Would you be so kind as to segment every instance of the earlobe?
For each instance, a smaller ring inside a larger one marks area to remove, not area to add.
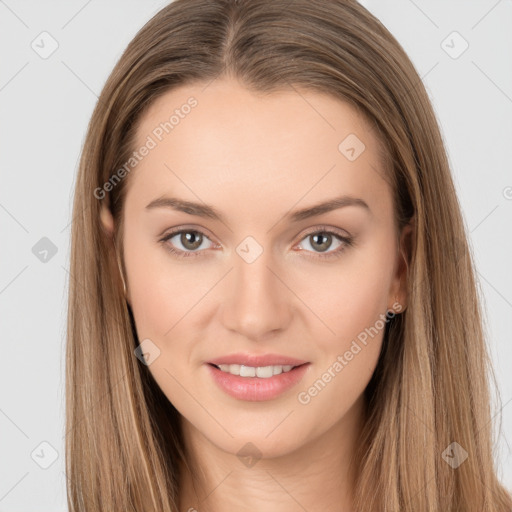
[[[103,204],[101,207],[100,218],[103,229],[108,237],[112,238],[114,234],[114,220],[111,212],[107,205]]]

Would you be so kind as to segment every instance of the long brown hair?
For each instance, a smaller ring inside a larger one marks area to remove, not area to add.
[[[232,76],[249,89],[267,94],[292,87],[326,93],[351,104],[377,129],[385,151],[386,169],[394,193],[396,224],[400,228],[413,218],[415,228],[408,271],[408,308],[389,322],[378,366],[366,390],[367,416],[361,439],[355,506],[357,511],[511,512],[512,499],[497,478],[493,450],[490,380],[494,379],[486,346],[473,259],[438,124],[422,81],[400,44],[370,12],[353,0],[176,0],[157,13],[134,37],[107,80],[89,124],[76,183],[72,223],[66,365],[66,463],[69,511],[178,511],[181,463],[187,464],[178,412],[163,394],[147,369],[133,354],[138,344],[131,309],[125,300],[116,258],[122,263],[122,210],[130,175],[120,180],[118,171],[134,152],[134,136],[141,116],[156,99],[174,87]],[[101,228],[100,213],[104,205],[113,213],[118,254],[112,241]],[[467,453],[467,457],[458,467],[448,462]]]

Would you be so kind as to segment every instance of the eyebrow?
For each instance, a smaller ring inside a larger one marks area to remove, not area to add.
[[[361,207],[371,214],[371,210],[367,203],[362,199],[346,195],[343,195],[315,205],[286,214],[283,219],[293,222],[297,222],[329,212],[343,207],[352,206],[356,206]],[[209,205],[187,201],[171,197],[161,197],[152,201],[146,206],[146,210],[158,208],[167,208],[200,217],[208,218],[219,221],[226,224],[224,216],[215,208]]]

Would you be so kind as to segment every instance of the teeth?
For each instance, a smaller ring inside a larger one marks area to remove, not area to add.
[[[223,364],[218,366],[221,371],[244,377],[250,377],[269,378],[278,374],[290,371],[295,366],[291,365],[276,365],[261,367],[256,367],[234,364]]]

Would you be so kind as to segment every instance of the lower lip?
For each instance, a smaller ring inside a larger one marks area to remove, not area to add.
[[[305,364],[298,366],[287,372],[276,375],[269,378],[247,377],[243,377],[224,372],[210,364],[206,364],[214,380],[221,389],[229,395],[237,399],[249,401],[261,401],[270,400],[278,396],[298,384],[310,366],[310,362]]]

